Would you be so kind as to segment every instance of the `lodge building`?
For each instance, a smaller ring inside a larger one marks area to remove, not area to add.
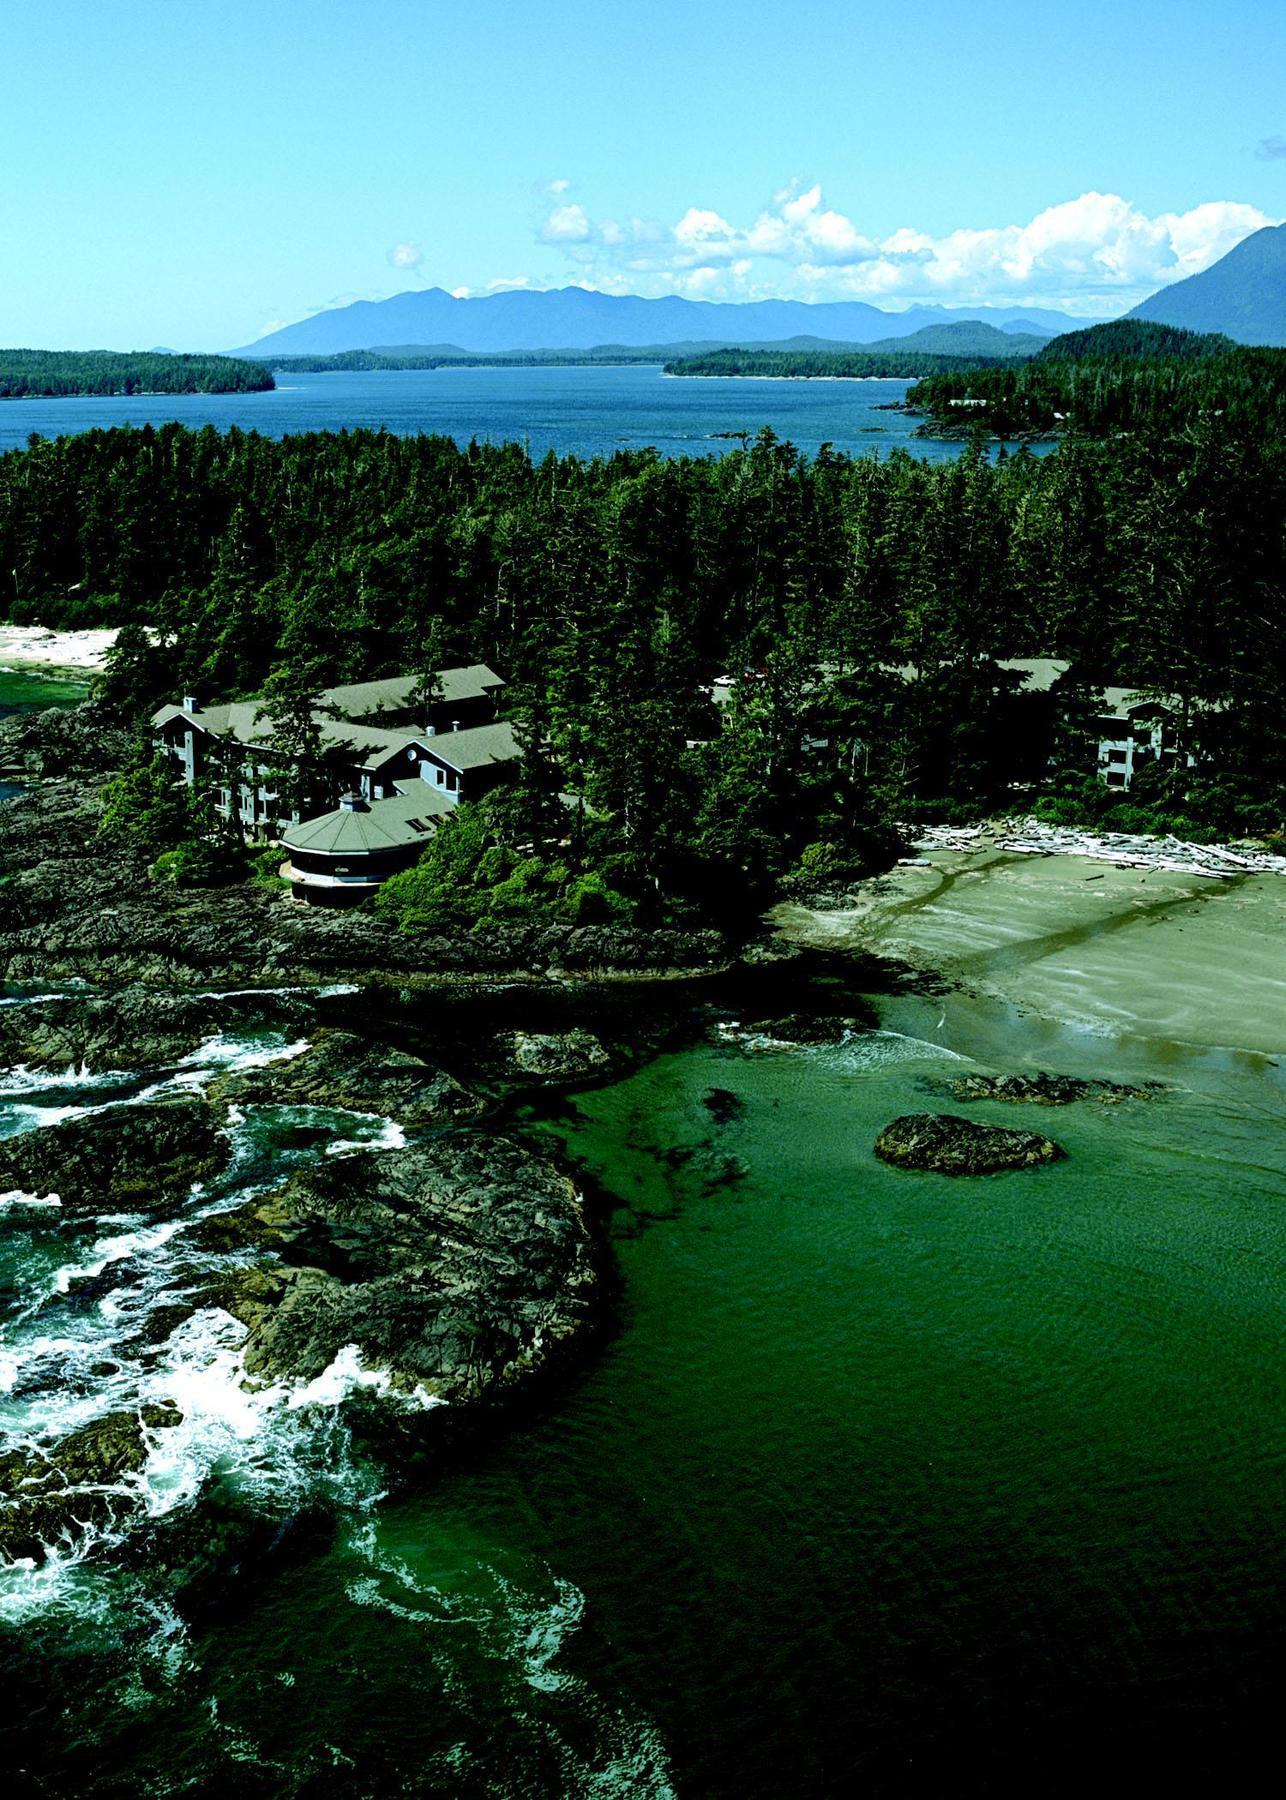
[[[281,811],[266,750],[273,729],[255,700],[202,707],[194,695],[160,709],[151,720],[155,743],[173,756],[187,785],[210,781],[218,809],[254,835],[276,826],[286,859],[281,869],[297,897],[318,905],[352,905],[376,891],[383,879],[415,862],[439,820],[463,800],[475,800],[491,790],[520,751],[511,725],[495,716],[503,681],[485,665],[440,671],[437,697],[427,708],[416,705],[417,676],[407,676],[330,688],[317,697],[324,762],[313,772],[327,804],[307,817]]]

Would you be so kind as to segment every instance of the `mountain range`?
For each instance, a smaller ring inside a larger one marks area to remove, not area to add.
[[[231,354],[259,358],[329,355],[352,350],[444,346],[471,354],[586,351],[609,345],[627,349],[682,345],[692,349],[770,345],[806,337],[833,345],[883,346],[929,328],[977,322],[1005,334],[1046,337],[1102,322],[1033,307],[957,308],[923,305],[891,313],[862,301],[818,302],[771,300],[738,303],[607,294],[579,287],[545,290],[516,289],[485,296],[458,297],[435,287],[330,309],[276,331]],[[1253,232],[1208,270],[1158,291],[1127,316],[1203,332],[1219,332],[1246,344],[1286,344],[1286,224]]]
[[[1219,332],[1241,343],[1259,345],[1286,345],[1286,224],[1256,230],[1208,269],[1157,292],[1127,316],[1202,332]]]
[[[555,290],[513,290],[489,296],[457,298],[439,288],[406,292],[381,302],[359,301],[280,329],[232,354],[263,358],[294,355],[323,355],[349,350],[448,344],[472,353],[585,350],[608,344],[630,348],[681,343],[704,347],[770,344],[804,335],[852,346],[903,337],[929,326],[984,319],[1000,331],[1045,336],[1092,322],[1045,309],[917,307],[894,314],[860,301],[816,303],[774,300],[741,303],[694,301],[675,296],[653,299],[569,287]]]

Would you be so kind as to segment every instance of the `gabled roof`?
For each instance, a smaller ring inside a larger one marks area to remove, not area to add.
[[[426,843],[436,827],[437,818],[454,810],[451,800],[428,784],[417,780],[396,787],[393,795],[366,803],[362,809],[351,811],[342,807],[286,828],[281,832],[281,842],[288,851],[300,850],[323,854],[342,855],[371,854]]]
[[[466,769],[488,762],[508,760],[518,753],[509,728],[491,725],[430,738],[419,732],[384,728],[373,722],[383,712],[406,708],[418,677],[405,676],[325,690],[319,696],[320,704],[344,716],[320,718],[322,742],[328,750],[352,749],[355,766],[373,770],[411,746],[437,745],[449,734],[454,747],[452,754],[439,757],[449,768]],[[263,702],[253,699],[190,709],[171,704],[154,713],[151,725],[158,730],[177,718],[216,737],[230,737],[247,748],[266,744],[273,732],[270,720],[258,716]],[[443,692],[441,704],[454,704],[493,693],[505,684],[484,664],[441,672],[439,679]],[[486,733],[501,733],[488,739]]]
[[[427,755],[451,769],[463,772],[492,764],[515,760],[521,753],[511,724],[504,721],[468,730],[446,732],[415,739]]]
[[[384,712],[402,710],[409,706],[419,678],[414,674],[367,682],[343,685],[326,690],[320,695],[323,701],[335,707],[347,718],[362,719]],[[436,705],[450,705],[487,697],[504,685],[503,680],[484,664],[438,671],[439,698]]]
[[[329,751],[351,750],[354,767],[376,769],[414,745],[422,747],[433,740],[422,734],[390,730],[342,719],[319,719],[323,746]],[[257,716],[261,703],[251,700],[191,710],[169,704],[152,717],[153,727],[159,729],[177,717],[217,737],[230,737],[239,744],[253,748],[266,744],[272,735],[272,721]]]

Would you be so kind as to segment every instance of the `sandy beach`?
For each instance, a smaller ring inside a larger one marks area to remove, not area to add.
[[[117,635],[117,628],[58,631],[38,626],[1,625],[0,630],[0,667],[29,673],[82,678],[104,667],[105,658]]]
[[[778,907],[773,919],[788,940],[820,948],[867,948],[941,975],[964,992],[1001,1001],[1024,1011],[1103,1032],[1273,1055],[1286,1050],[1286,877],[1259,874],[1224,882],[1166,871],[1124,869],[1074,856],[1028,857],[997,852],[933,852],[863,886],[851,908],[822,912],[791,904]]]

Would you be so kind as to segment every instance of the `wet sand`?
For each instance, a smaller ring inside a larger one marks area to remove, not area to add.
[[[934,852],[864,886],[851,909],[820,913],[794,904],[779,907],[773,917],[788,940],[815,947],[871,949],[941,975],[960,990],[1034,1014],[1099,1031],[1273,1055],[1286,1050],[1286,877],[1254,876],[1226,881],[1168,873],[1121,869],[1079,857]]]

